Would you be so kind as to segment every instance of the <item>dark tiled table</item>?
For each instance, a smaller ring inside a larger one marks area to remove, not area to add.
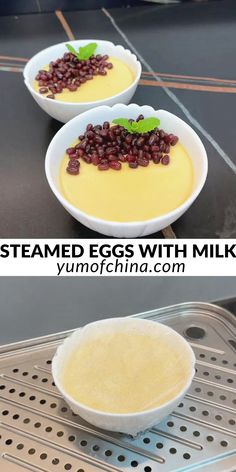
[[[189,122],[182,105],[186,107],[191,116],[195,118],[204,131],[199,133],[206,147],[209,159],[209,175],[204,190],[191,208],[173,227],[177,237],[236,237],[236,204],[235,175],[236,171],[235,134],[236,64],[234,59],[236,50],[236,12],[234,0],[226,0],[200,4],[187,3],[173,6],[145,6],[109,10],[110,19],[103,10],[68,12],[63,14],[76,38],[96,37],[102,39],[108,39],[126,46],[129,40],[145,61],[141,83],[133,100],[140,104],[149,104],[157,108],[165,108]],[[0,237],[49,237],[81,237],[88,238],[101,236],[84,227],[69,216],[55,199],[47,185],[44,173],[44,157],[48,144],[61,125],[43,113],[27,92],[20,72],[25,62],[19,58],[26,59],[45,47],[69,39],[56,14],[51,13],[0,18],[0,82],[1,98],[0,117],[1,121],[0,208]],[[161,77],[162,81],[175,96],[168,96],[150,72],[150,68]],[[206,132],[215,140],[224,152],[216,150]],[[163,237],[159,232],[152,237]],[[15,71],[5,70],[12,67]]]

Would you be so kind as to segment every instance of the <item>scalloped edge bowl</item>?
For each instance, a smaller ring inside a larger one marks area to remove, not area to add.
[[[97,427],[111,431],[121,432],[134,435],[151,427],[157,424],[174,410],[183,398],[190,386],[195,372],[194,366],[196,361],[194,353],[190,345],[181,335],[171,328],[161,323],[155,321],[138,318],[126,317],[111,318],[94,322],[87,324],[84,328],[75,330],[58,348],[52,362],[52,374],[56,385],[62,395],[71,408],[73,412],[79,415],[84,419]],[[61,377],[62,372],[70,355],[78,345],[82,336],[89,337],[93,332],[101,331],[105,334],[111,332],[126,330],[140,330],[140,327],[143,332],[155,332],[156,329],[161,330],[163,336],[166,336],[167,342],[178,345],[185,357],[189,356],[189,374],[186,378],[186,383],[180,392],[170,400],[158,407],[140,412],[136,413],[118,414],[100,411],[91,408],[75,400],[65,391]]]
[[[121,103],[125,104],[129,103],[135,92],[141,75],[142,70],[141,65],[136,56],[129,50],[120,45],[115,45],[113,42],[94,39],[83,39],[85,40],[67,41],[76,48],[86,45],[89,42],[95,42],[98,44],[97,53],[102,54],[107,54],[111,56],[116,57],[128,65],[132,70],[135,78],[131,85],[118,94],[101,100],[90,102],[73,103],[47,99],[47,98],[34,90],[33,86],[33,82],[38,71],[51,61],[61,57],[66,51],[65,42],[54,45],[39,52],[30,59],[25,67],[23,72],[25,85],[34,99],[42,109],[52,117],[64,123],[67,122],[79,114],[98,106],[105,105],[111,106],[117,103]]]
[[[176,116],[164,110],[155,110],[149,106],[141,106],[134,104],[126,105],[118,104],[111,107],[103,106],[95,108],[84,113],[76,117],[61,128],[53,138],[47,150],[45,162],[45,170],[47,179],[52,191],[63,206],[74,218],[92,230],[106,235],[111,237],[126,238],[142,237],[159,231],[171,224],[187,211],[202,190],[207,176],[208,166],[208,162],[205,149],[200,139],[194,130],[186,123]],[[149,220],[133,222],[116,222],[100,219],[83,212],[68,202],[63,196],[60,190],[59,179],[59,170],[63,155],[63,151],[71,145],[84,130],[88,123],[95,125],[107,120],[111,122],[112,120],[121,116],[127,118],[135,118],[142,113],[145,117],[152,116],[158,117],[161,121],[162,128],[168,132],[173,132],[179,136],[180,141],[186,149],[193,163],[194,171],[194,187],[192,193],[184,203],[172,211],[163,215]]]

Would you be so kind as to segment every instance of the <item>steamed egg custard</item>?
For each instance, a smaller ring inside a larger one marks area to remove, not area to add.
[[[147,167],[140,166],[132,170],[127,163],[122,163],[122,170],[118,172],[112,169],[104,172],[98,171],[97,167],[80,160],[80,175],[70,175],[66,170],[68,162],[68,155],[64,156],[61,164],[59,177],[61,192],[65,199],[75,207],[91,216],[106,220],[121,222],[131,222],[148,220],[165,214],[175,209],[185,202],[193,191],[194,179],[194,173],[192,161],[186,150],[180,143],[178,143],[169,151],[170,161],[167,166],[150,162]]]
[[[156,334],[128,330],[121,332],[99,333],[81,341],[68,358],[62,373],[62,383],[65,390],[73,399],[89,407],[100,411],[120,414],[140,412],[158,407],[167,402],[180,393],[186,384],[191,368],[188,356],[182,354],[179,346],[167,341],[163,333]]]
[[[62,102],[69,102],[73,103],[80,102],[93,102],[113,96],[121,92],[130,86],[134,80],[134,73],[128,65],[116,57],[110,57],[109,61],[114,67],[108,70],[106,75],[95,75],[92,80],[88,80],[80,85],[75,91],[71,91],[66,88],[63,89],[61,93],[55,93],[55,99]],[[34,86],[35,91],[40,92],[41,87],[35,79]],[[49,66],[45,66],[44,70],[48,72]],[[49,95],[52,92],[48,91]]]

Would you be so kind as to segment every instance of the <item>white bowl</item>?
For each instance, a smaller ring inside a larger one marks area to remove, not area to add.
[[[77,220],[91,229],[111,237],[126,238],[142,237],[159,231],[171,224],[176,220],[190,207],[201,191],[206,179],[208,166],[206,151],[199,137],[192,128],[178,117],[164,110],[155,110],[149,106],[141,106],[134,104],[127,105],[119,104],[112,107],[102,106],[86,112],[76,117],[60,129],[51,142],[48,148],[46,156],[45,169],[48,182],[54,194],[68,212]],[[192,193],[189,197],[183,204],[172,211],[163,215],[149,220],[133,222],[113,222],[97,218],[81,211],[68,202],[63,196],[60,190],[59,181],[59,169],[65,150],[83,133],[85,128],[88,123],[99,124],[107,120],[110,122],[117,117],[136,118],[141,113],[146,117],[153,116],[158,117],[161,121],[161,127],[166,131],[176,134],[187,151],[192,161],[194,169],[194,187]]]
[[[186,340],[180,335],[172,329],[160,323],[139,318],[125,317],[121,318],[117,318],[102,320],[88,324],[84,328],[76,330],[73,334],[69,336],[57,350],[52,362],[52,374],[56,385],[62,395],[73,411],[87,421],[97,427],[111,431],[121,432],[134,435],[151,427],[157,424],[174,410],[183,398],[190,386],[195,372],[194,366],[195,362],[195,357],[192,349]],[[104,335],[108,333],[128,330],[137,330],[154,334],[155,330],[160,334],[166,338],[166,344],[174,345],[182,352],[183,358],[189,358],[189,374],[186,378],[186,382],[179,394],[169,401],[158,407],[138,413],[117,414],[99,411],[91,408],[73,399],[64,389],[61,377],[68,360],[71,354],[81,341],[88,339],[94,334],[100,332]]]
[[[121,92],[111,97],[96,101],[90,102],[72,103],[49,99],[45,96],[34,90],[33,84],[38,71],[47,65],[51,61],[63,56],[64,53],[67,52],[66,43],[60,43],[43,50],[31,58],[25,67],[23,72],[25,84],[31,94],[40,107],[47,113],[54,118],[65,123],[79,114],[97,106],[103,105],[107,105],[111,106],[117,103],[129,103],[135,92],[141,75],[141,65],[134,54],[120,45],[115,45],[111,42],[94,39],[85,39],[87,40],[68,41],[74,48],[78,49],[78,47],[83,46],[91,42],[96,42],[98,46],[96,52],[99,54],[107,54],[110,56],[116,57],[128,65],[133,72],[135,78],[131,85]]]

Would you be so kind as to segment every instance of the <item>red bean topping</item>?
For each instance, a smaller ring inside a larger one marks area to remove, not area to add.
[[[136,157],[133,155],[129,155],[128,154],[127,159],[129,163],[131,162],[135,162],[136,161]]]
[[[48,88],[46,87],[42,87],[40,88],[39,89],[39,93],[42,94],[48,93]]]
[[[79,157],[82,157],[84,154],[84,150],[82,149],[78,149],[77,152]]]
[[[75,150],[74,151],[74,147],[71,147],[67,149],[66,152],[68,155],[74,154]]]
[[[98,165],[98,169],[102,171],[104,170],[108,170],[109,168],[109,164],[107,163],[101,163],[99,164]]]
[[[128,134],[125,139],[125,141],[127,144],[131,144],[133,138],[132,134]]]
[[[68,90],[72,92],[77,90],[77,86],[74,84],[68,84],[67,87]]]
[[[112,161],[108,163],[110,164],[109,165],[112,169],[117,170],[121,170],[122,166],[122,164],[118,161]]]
[[[155,142],[156,140],[156,136],[153,134],[152,134],[149,139],[148,142],[148,143],[151,147]]]
[[[55,99],[55,95],[54,94],[50,94],[46,96],[48,97],[46,98]]]
[[[97,135],[96,135],[94,139],[94,142],[98,144],[102,144],[103,142],[103,138],[101,136]]]
[[[96,125],[88,124],[84,133],[79,136],[79,143],[74,146],[67,149],[66,152],[69,158],[67,170],[71,175],[77,175],[79,172],[79,158],[85,162],[97,166],[99,170],[106,170],[110,169],[119,170],[122,168],[122,163],[126,163],[132,170],[139,166],[146,167],[151,161],[155,164],[159,164],[160,162],[164,165],[168,165],[170,161],[170,145],[175,145],[178,141],[178,137],[173,134],[168,134],[157,128],[153,131],[141,134],[134,133],[130,133],[120,125],[110,126],[109,122],[104,122],[103,125]],[[61,84],[55,84],[56,89],[61,87]],[[142,114],[136,119],[143,119]],[[83,68],[87,65],[84,63]]]
[[[155,145],[151,146],[151,151],[154,152],[158,152],[159,150],[159,146],[158,145]]]
[[[97,154],[98,152],[99,157],[103,157],[105,153],[103,148],[102,147],[98,147],[97,150]]]
[[[49,71],[43,70],[39,70],[35,78],[38,82],[39,87],[43,88],[51,86],[54,84],[56,88],[55,90],[50,90],[52,94],[61,93],[66,86],[70,92],[76,91],[79,86],[88,80],[92,80],[95,75],[106,75],[108,70],[113,68],[113,64],[108,62],[107,63],[108,55],[103,55],[91,56],[88,60],[84,61],[78,60],[72,53],[65,53],[62,57],[50,62],[49,67]],[[44,92],[39,90],[40,93],[47,93],[48,89]]]
[[[149,165],[149,160],[144,158],[138,158],[137,161],[137,163],[141,166],[145,167]]]
[[[100,133],[100,136],[104,137],[102,138],[107,138],[108,134],[108,133],[107,129],[102,129]]]
[[[174,136],[172,139],[170,144],[173,146],[176,145],[179,139],[177,136]]]
[[[169,159],[170,161],[169,155],[164,155],[161,160],[161,163],[164,165],[168,165],[169,163]]]
[[[137,139],[137,143],[136,143],[138,147],[142,147],[143,146],[145,142],[145,138],[144,137],[140,137]]]
[[[76,169],[80,167],[80,165],[79,161],[76,160],[78,159],[71,159],[68,164],[68,166],[71,170],[73,168],[71,167],[76,167]]]
[[[82,155],[82,159],[88,164],[90,164],[92,161],[91,156],[86,154],[83,156]]]
[[[140,114],[136,120],[137,122],[144,119],[144,115]]]
[[[56,93],[56,87],[54,86],[49,86],[49,90],[54,94]]]
[[[99,159],[98,155],[94,155],[96,154],[92,155],[91,160],[92,164],[96,166],[99,164]]]
[[[69,174],[74,175],[78,175],[79,173],[79,167],[69,167],[68,165],[67,169],[66,169]]]
[[[133,162],[129,162],[129,167],[134,169],[138,167],[138,165],[137,161]]]
[[[108,156],[108,160],[111,161],[117,161],[118,160],[117,156],[113,155],[114,154],[109,154]]]
[[[78,156],[77,152],[73,152],[75,153],[69,155],[69,158],[72,159],[77,159],[78,157]]]
[[[85,149],[87,145],[87,139],[83,139],[80,143],[80,148]]]
[[[107,75],[107,72],[103,69],[102,68],[98,70],[98,74],[103,76]]]
[[[157,164],[160,162],[161,156],[159,156],[159,153],[153,153],[152,156],[153,161],[156,165]]]
[[[128,159],[127,156],[123,155],[120,153],[119,156],[118,155],[120,161],[123,162],[127,162]]]

